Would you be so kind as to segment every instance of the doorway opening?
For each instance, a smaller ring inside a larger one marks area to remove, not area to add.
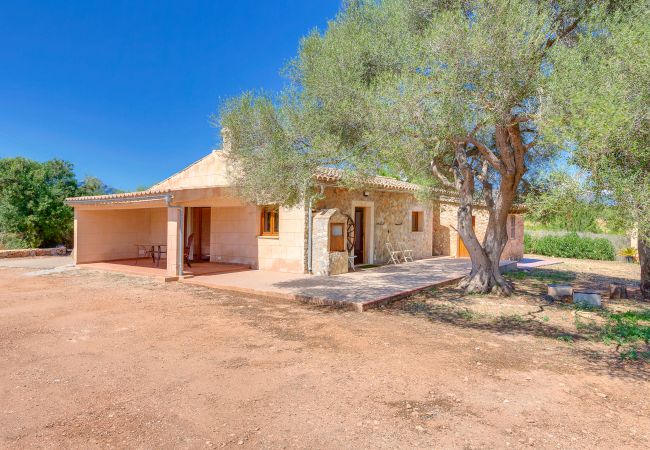
[[[355,233],[354,254],[354,265],[365,264],[366,236],[365,229],[366,219],[365,208],[361,207],[355,207],[354,214]]]
[[[185,211],[184,223],[185,231],[185,245],[188,244],[190,236],[193,236],[191,246],[189,250],[189,261],[210,261],[210,243],[211,207],[188,207]]]

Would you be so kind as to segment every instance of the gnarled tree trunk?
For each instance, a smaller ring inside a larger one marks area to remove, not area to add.
[[[498,155],[471,137],[463,144],[458,145],[456,152],[456,165],[455,178],[460,198],[460,206],[458,212],[458,231],[470,255],[473,270],[458,285],[468,293],[486,293],[493,292],[502,295],[510,295],[513,290],[512,284],[501,275],[499,263],[508,239],[507,230],[507,219],[513,204],[518,185],[525,171],[524,156],[529,146],[523,144],[519,127],[520,120],[513,118],[507,126],[497,126],[495,130],[495,144],[498,150]],[[482,184],[484,201],[489,213],[489,218],[485,236],[481,244],[478,239],[472,225],[472,212],[474,200],[474,188],[476,179]],[[479,172],[470,162],[471,152],[466,148],[467,143],[472,144],[482,159],[482,168]],[[488,171],[491,166],[497,173],[498,190],[495,192],[488,176]]]
[[[458,215],[459,233],[470,255],[472,263],[472,269],[469,275],[462,280],[459,286],[469,293],[487,293],[492,292],[504,295],[510,295],[513,289],[511,284],[501,274],[499,263],[508,239],[507,232],[507,217],[512,205],[513,192],[504,192],[503,185],[493,205],[488,204],[489,216],[488,223],[483,243],[480,243],[472,226],[472,199],[461,199]]]
[[[641,267],[641,271],[640,284],[642,296],[645,299],[650,299],[650,247],[649,243],[640,237],[638,241],[638,249],[639,259]]]

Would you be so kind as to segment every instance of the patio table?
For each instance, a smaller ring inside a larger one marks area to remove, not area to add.
[[[142,250],[144,253],[144,257],[151,255],[153,263],[158,267],[160,266],[160,260],[162,254],[167,254],[167,243],[136,243],[137,250],[136,265],[140,257],[140,251]]]

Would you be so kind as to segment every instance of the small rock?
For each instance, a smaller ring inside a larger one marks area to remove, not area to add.
[[[417,427],[416,425],[416,430],[420,432],[423,432],[424,430],[424,428],[422,426],[418,425]]]

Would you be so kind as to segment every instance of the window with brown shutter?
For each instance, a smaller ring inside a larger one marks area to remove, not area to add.
[[[263,206],[261,212],[261,222],[260,227],[262,236],[279,236],[279,211],[277,207],[273,206]]]
[[[421,211],[413,211],[411,214],[411,231],[414,232],[419,232],[423,231],[424,221],[423,212]]]
[[[330,223],[330,252],[345,252],[344,243],[344,223]]]

